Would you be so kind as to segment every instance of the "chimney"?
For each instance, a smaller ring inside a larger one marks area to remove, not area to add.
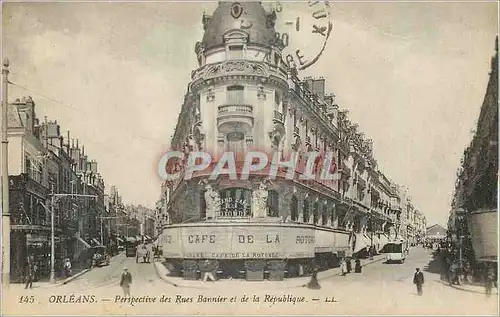
[[[312,82],[312,89],[311,87],[312,92],[316,94],[321,98],[323,99],[325,95],[325,79],[321,77],[317,79],[314,79]]]
[[[68,129],[67,134],[67,152],[69,156],[70,154],[70,132]]]

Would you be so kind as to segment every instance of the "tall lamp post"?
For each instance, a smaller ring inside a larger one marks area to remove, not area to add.
[[[3,89],[2,111],[1,144],[2,184],[2,257],[1,261],[2,271],[2,281],[3,287],[8,288],[10,285],[10,224],[9,201],[8,157],[8,96],[8,85],[9,61],[6,57],[3,62],[2,75]]]

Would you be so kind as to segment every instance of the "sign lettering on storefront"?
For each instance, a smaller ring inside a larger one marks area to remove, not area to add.
[[[315,242],[315,237],[313,236],[296,236],[296,243],[299,244],[314,244]]]
[[[162,234],[162,240],[165,245],[164,252],[169,252],[173,258],[194,258],[231,259],[280,258],[309,258],[314,256],[314,232],[312,228],[282,225],[272,226],[263,226],[259,224],[226,226],[215,224],[208,226],[186,225],[173,228],[165,228]]]
[[[188,243],[192,244],[195,243],[199,244],[200,243],[215,243],[215,235],[189,235],[188,238]]]

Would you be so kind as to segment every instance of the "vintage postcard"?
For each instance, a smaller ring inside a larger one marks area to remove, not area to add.
[[[241,1],[110,1],[2,2],[1,178],[2,190],[2,315],[301,315],[498,315],[498,1]]]

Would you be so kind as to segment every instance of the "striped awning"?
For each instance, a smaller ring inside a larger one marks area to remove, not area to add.
[[[124,242],[123,239],[122,239],[119,237],[115,238],[118,240],[116,241],[123,243]]]
[[[97,245],[101,245],[101,243],[98,239],[92,238],[92,242]]]

